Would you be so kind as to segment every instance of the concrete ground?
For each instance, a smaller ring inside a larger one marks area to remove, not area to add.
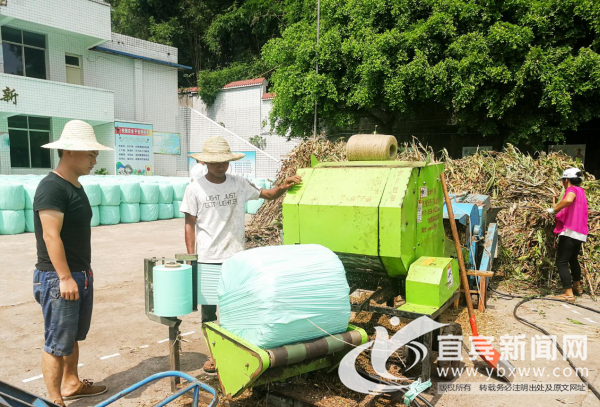
[[[76,401],[68,404],[74,406],[93,405],[147,376],[168,369],[168,328],[148,320],[144,313],[144,293],[143,258],[168,256],[185,252],[182,218],[165,221],[97,227],[92,229],[92,258],[95,277],[95,306],[91,332],[81,347],[80,376],[109,386],[109,395]],[[41,378],[40,359],[43,342],[43,324],[40,307],[32,298],[32,272],[36,259],[34,234],[23,234],[12,236],[0,236],[0,252],[2,256],[0,294],[0,379],[30,392],[45,396],[46,392]],[[600,348],[600,315],[555,303],[537,301],[525,305],[519,315],[537,322],[557,336],[561,344],[563,334],[588,334],[587,361],[575,361],[577,365],[589,368],[589,379],[599,388]],[[520,395],[438,395],[431,391],[425,395],[438,406],[513,406],[517,403],[530,406],[558,406],[569,405],[600,406],[599,402],[591,392],[587,395],[552,394]],[[182,370],[211,383],[215,383],[215,377],[206,377],[200,369],[206,359],[207,349],[201,336],[200,315],[196,312],[183,318],[181,329],[185,340],[182,344]],[[512,309],[518,300],[491,299],[485,318],[487,326],[493,326],[494,334],[526,334],[528,342],[537,332],[513,320]],[[163,381],[128,396],[121,404],[127,406],[152,405],[169,393],[169,383]],[[566,361],[531,360],[528,356],[526,361],[513,362],[518,367],[546,367],[548,371],[556,367],[569,370]],[[514,382],[543,383],[555,382],[580,383],[576,377],[563,375],[557,378],[530,375],[518,378]],[[486,382],[484,377],[470,378],[462,376],[453,383],[501,383],[493,378]],[[599,309],[599,305],[586,296],[577,302]],[[476,361],[475,366],[482,366],[481,361]]]

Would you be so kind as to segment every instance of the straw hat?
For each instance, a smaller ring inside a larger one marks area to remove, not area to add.
[[[246,155],[242,153],[232,153],[229,145],[223,137],[217,136],[219,137],[210,137],[204,144],[203,152],[191,154],[189,156],[200,162],[207,163],[219,163],[240,160]]]
[[[102,145],[97,142],[96,136],[93,127],[89,124],[80,120],[70,120],[65,126],[59,140],[42,146],[43,148],[68,150],[73,151],[113,150],[112,148]]]

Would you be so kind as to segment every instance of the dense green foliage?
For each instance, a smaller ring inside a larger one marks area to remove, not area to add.
[[[600,1],[589,0],[321,0],[321,43],[316,53],[316,0],[254,0],[228,2],[185,0],[113,0],[115,29],[127,34],[178,46],[181,63],[192,64],[200,73],[198,79],[204,101],[211,103],[219,89],[229,81],[267,75],[276,94],[271,122],[278,133],[301,137],[312,133],[314,102],[318,102],[319,124],[322,131],[354,127],[366,120],[377,125],[380,132],[391,132],[399,121],[414,117],[423,117],[432,111],[444,111],[450,121],[466,131],[505,136],[508,140],[537,147],[547,141],[560,141],[563,133],[600,115]],[[319,74],[314,73],[316,61],[319,65]]]

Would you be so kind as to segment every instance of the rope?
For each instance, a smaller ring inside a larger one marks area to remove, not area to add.
[[[351,137],[348,141],[346,148],[346,152],[348,161],[375,161],[394,160],[396,159],[398,147],[396,138],[388,135],[370,134],[358,134]]]
[[[411,384],[410,383],[409,389],[405,392],[404,397],[404,405],[409,406],[414,399],[421,393],[429,388],[432,384],[430,380],[422,383],[420,378],[419,378]]]

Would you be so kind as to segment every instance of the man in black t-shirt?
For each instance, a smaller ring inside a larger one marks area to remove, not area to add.
[[[78,180],[80,176],[88,175],[94,166],[100,150],[113,150],[98,143],[92,126],[80,120],[73,120],[66,124],[59,140],[42,147],[57,149],[60,160],[57,168],[42,180],[37,188],[34,200],[34,223],[38,258],[33,281],[35,299],[41,304],[44,319],[45,341],[42,357],[42,371],[50,400],[59,405],[64,405],[64,401],[106,393],[107,387],[96,385],[87,380],[80,381],[77,370],[79,355],[78,341],[84,340],[90,328],[93,303],[93,277],[91,267],[91,226],[92,210],[86,194]]]

